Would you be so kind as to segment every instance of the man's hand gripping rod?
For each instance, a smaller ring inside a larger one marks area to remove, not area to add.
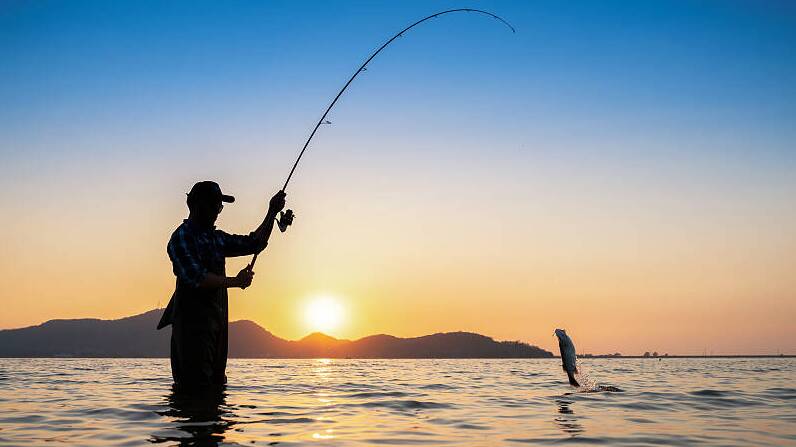
[[[280,211],[278,217],[275,217],[276,223],[281,232],[285,232],[292,223],[295,216],[294,212],[290,208],[285,211]],[[257,259],[259,252],[254,254],[252,260],[247,267],[249,271],[252,271]]]

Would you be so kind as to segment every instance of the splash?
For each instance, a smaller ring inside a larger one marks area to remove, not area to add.
[[[578,364],[578,369],[579,373],[575,376],[580,386],[578,387],[576,392],[581,393],[610,392],[622,392],[623,390],[613,386],[607,385],[601,385],[595,380],[585,371],[583,369],[582,364]]]

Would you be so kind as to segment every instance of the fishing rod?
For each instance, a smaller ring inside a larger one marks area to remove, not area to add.
[[[413,23],[397,33],[383,44],[363,62],[359,68],[352,75],[330,103],[314,127],[303,146],[288,175],[281,191],[285,191],[300,161],[312,139],[321,125],[326,124],[332,124],[326,118],[328,114],[333,107],[352,82],[361,72],[366,71],[366,66],[385,48],[396,39],[403,36],[403,34],[416,26],[428,20],[436,18],[442,15],[460,12],[470,12],[488,16],[497,20],[506,25],[514,34],[516,32],[515,28],[504,19],[492,13],[483,10],[467,8],[459,8],[438,12],[421,19]],[[294,215],[292,210],[288,209],[285,213],[281,213],[276,222],[283,233],[292,222]],[[249,266],[250,271],[252,269],[257,259],[258,253],[255,253]]]

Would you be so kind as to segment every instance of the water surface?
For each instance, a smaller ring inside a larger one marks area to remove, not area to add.
[[[599,384],[620,387],[624,392],[578,392],[568,386],[558,360],[231,360],[228,368],[229,384],[222,393],[211,393],[201,398],[188,398],[172,392],[168,359],[0,359],[0,445],[279,445],[333,445],[337,446],[408,445],[478,446],[571,444],[642,445],[796,445],[796,386],[793,381],[796,359],[583,359],[582,368]]]

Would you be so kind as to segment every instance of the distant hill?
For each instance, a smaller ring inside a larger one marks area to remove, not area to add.
[[[521,342],[498,342],[489,337],[473,333],[463,332],[442,333],[412,338],[400,338],[388,335],[375,335],[352,341],[337,339],[321,333],[314,333],[296,341],[285,340],[272,334],[252,321],[242,320],[230,323],[230,335],[229,339],[230,357],[245,358],[495,358],[543,358],[554,357],[551,352]],[[170,329],[155,330],[161,311],[153,310],[142,314],[116,320],[84,319],[52,320],[37,326],[18,329],[0,330],[0,357],[169,357]]]

